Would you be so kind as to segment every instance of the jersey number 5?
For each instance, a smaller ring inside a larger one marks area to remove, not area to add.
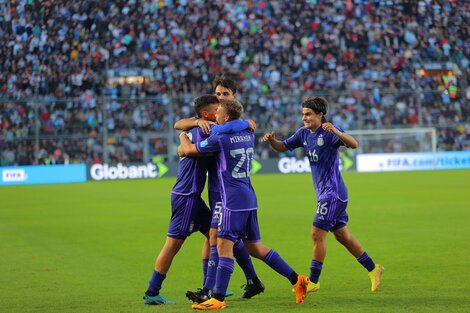
[[[254,149],[251,147],[246,149],[242,148],[230,150],[230,155],[234,158],[239,158],[236,156],[240,155],[240,158],[238,162],[232,171],[232,177],[237,178],[244,178],[248,176],[250,176],[251,170],[251,164],[253,157]],[[243,166],[246,160],[247,161],[246,170],[247,171],[243,171]]]

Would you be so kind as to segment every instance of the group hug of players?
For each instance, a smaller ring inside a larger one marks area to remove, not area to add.
[[[326,253],[326,238],[329,231],[338,239],[368,272],[372,292],[377,291],[384,268],[371,259],[347,228],[348,216],[346,209],[348,202],[348,193],[339,169],[339,146],[356,149],[359,145],[354,138],[326,120],[328,101],[320,97],[307,97],[301,104],[303,126],[290,137],[284,140],[278,140],[274,131],[264,134],[261,140],[280,152],[303,147],[305,154],[309,159],[317,201],[317,208],[311,228],[313,251],[309,276],[298,274],[275,250],[264,245],[261,240],[257,216],[257,198],[250,180],[251,163],[254,151],[256,123],[242,119],[243,107],[236,99],[236,82],[224,77],[214,79],[214,94],[202,96],[196,99],[194,104],[197,117],[179,120],[174,127],[183,131],[180,136],[178,175],[171,196],[172,214],[165,243],[156,260],[153,274],[144,297],[144,303],[150,305],[175,304],[162,296],[160,291],[173,259],[188,236],[199,230],[206,237],[202,254],[203,286],[196,291],[187,291],[186,295],[193,303],[192,308],[199,310],[215,310],[227,307],[225,298],[234,294],[227,289],[236,260],[246,276],[247,282],[240,298],[251,298],[263,292],[266,288],[257,275],[250,256],[260,259],[275,271],[289,280],[297,303],[303,303],[308,293],[320,290],[319,278]],[[209,208],[201,197],[206,181],[208,177]]]

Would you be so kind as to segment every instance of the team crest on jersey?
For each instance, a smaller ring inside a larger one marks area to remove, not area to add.
[[[307,146],[307,142],[305,140],[303,143],[304,146]]]
[[[323,146],[324,144],[324,140],[322,135],[320,135],[317,140],[317,145],[319,146]]]
[[[200,142],[200,147],[206,147],[208,144],[208,140],[207,139],[205,140]]]

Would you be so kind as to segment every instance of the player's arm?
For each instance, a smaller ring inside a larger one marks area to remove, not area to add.
[[[284,152],[288,150],[288,149],[284,143],[284,142],[279,140],[275,138],[276,133],[275,132],[271,132],[263,135],[262,141],[268,143],[274,149],[279,152]]]
[[[249,129],[254,132],[256,129],[256,123],[252,120],[233,120],[223,124],[214,126],[211,131],[211,134],[215,134],[217,133],[222,134],[226,134],[238,132],[242,131],[246,129]]]
[[[190,156],[209,156],[214,154],[220,151],[219,135],[215,134],[206,139],[195,144],[192,143],[184,131],[180,136],[181,146],[181,150],[185,155]]]
[[[358,148],[358,143],[356,139],[350,135],[340,131],[331,123],[323,123],[322,126],[323,129],[337,136],[346,146],[346,147],[354,149]]]
[[[192,143],[189,139],[186,133],[187,132],[182,132],[179,137],[180,139],[181,144],[178,148],[178,152],[181,157],[180,151],[182,152],[183,156],[195,156],[199,154],[195,144]]]
[[[215,124],[216,123],[192,117],[191,118],[187,118],[179,120],[174,124],[174,128],[178,130],[184,130],[182,131],[188,130],[194,127],[200,127],[205,134],[209,134],[211,129],[211,125]]]

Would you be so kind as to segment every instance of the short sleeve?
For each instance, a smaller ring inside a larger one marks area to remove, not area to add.
[[[303,147],[303,138],[302,134],[303,132],[303,128],[302,128],[298,130],[292,135],[292,136],[283,141],[284,145],[290,150],[293,150],[300,147]]]
[[[207,153],[218,152],[222,149],[221,148],[219,140],[219,135],[216,134],[212,135],[206,139],[197,143],[196,145],[196,149],[197,149],[199,153]]]

